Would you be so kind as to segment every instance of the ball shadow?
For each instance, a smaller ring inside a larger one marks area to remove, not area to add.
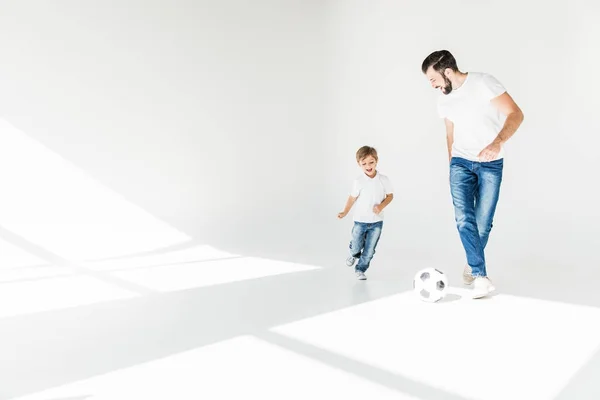
[[[448,293],[444,298],[440,299],[437,303],[447,303],[457,301],[461,299],[462,297],[462,296],[452,293]]]

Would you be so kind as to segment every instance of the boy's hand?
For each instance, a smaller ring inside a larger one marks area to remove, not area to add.
[[[344,218],[347,214],[346,212],[341,212],[337,214],[338,219],[340,219]]]
[[[380,205],[376,205],[375,207],[374,205],[373,212],[378,215],[382,210],[382,207]]]

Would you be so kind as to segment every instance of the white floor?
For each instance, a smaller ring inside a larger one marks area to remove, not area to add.
[[[569,269],[542,265],[507,265],[492,274],[499,294],[486,299],[470,300],[468,289],[460,284],[461,265],[444,267],[452,284],[447,298],[436,304],[421,303],[411,292],[412,276],[420,264],[394,259],[381,250],[374,260],[367,281],[357,281],[341,259],[320,265],[236,254],[205,245],[193,245],[165,252],[75,265],[54,265],[27,261],[18,266],[0,268],[0,398],[26,400],[205,399],[259,398],[264,399],[304,399],[308,398],[458,400],[571,400],[600,399],[600,296],[595,292],[600,273],[589,266]],[[13,249],[13,261],[19,258],[18,251]]]

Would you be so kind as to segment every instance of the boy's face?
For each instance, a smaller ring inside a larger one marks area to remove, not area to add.
[[[359,165],[365,174],[371,177],[375,176],[376,172],[377,161],[373,156],[369,155],[359,161]]]

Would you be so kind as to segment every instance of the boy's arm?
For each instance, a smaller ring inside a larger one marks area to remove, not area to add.
[[[379,214],[393,199],[393,193],[388,193],[385,198],[380,204],[375,206],[373,211],[377,214]]]
[[[338,218],[342,218],[346,216],[348,213],[350,209],[351,209],[357,198],[358,197],[349,196],[347,200],[346,204],[343,211],[339,213],[338,214]]]
[[[390,193],[386,195],[386,197],[380,205],[381,209],[385,208],[393,199],[393,193]]]
[[[384,208],[392,201],[394,196],[393,195],[394,190],[393,186],[391,182],[387,177],[383,177],[382,181],[386,195],[386,196],[383,201],[379,204],[373,207],[374,214],[378,214],[383,211]]]

